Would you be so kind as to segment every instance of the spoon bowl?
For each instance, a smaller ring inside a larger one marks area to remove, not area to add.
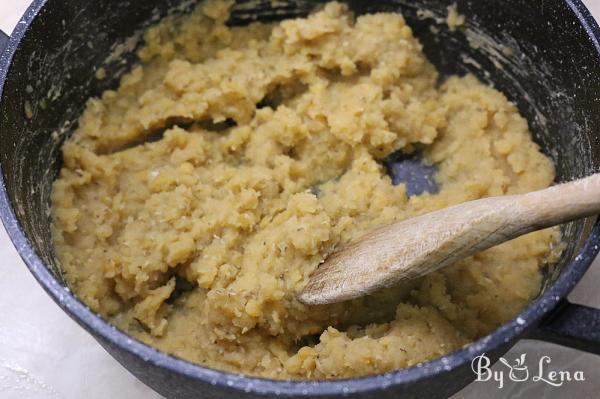
[[[495,197],[472,201],[379,228],[349,243],[330,255],[311,277],[307,285],[298,297],[301,302],[312,306],[345,301],[363,296],[396,283],[420,277],[452,264],[471,255],[527,233],[592,215],[600,212],[600,173],[583,179],[527,194]]]

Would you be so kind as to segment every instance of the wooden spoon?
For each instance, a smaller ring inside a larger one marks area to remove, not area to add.
[[[298,297],[301,302],[311,305],[340,302],[363,296],[403,280],[414,279],[454,263],[473,254],[530,232],[600,213],[600,174],[595,174],[590,177],[527,194],[493,197],[468,202],[410,219],[377,229],[349,243],[330,255],[312,275],[307,285]]]

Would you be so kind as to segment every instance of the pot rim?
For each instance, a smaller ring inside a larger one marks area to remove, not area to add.
[[[135,356],[155,366],[186,377],[242,393],[252,393],[261,395],[330,397],[355,393],[366,393],[411,383],[457,369],[482,353],[494,351],[514,341],[527,331],[532,328],[560,302],[576,285],[594,260],[600,248],[600,218],[596,221],[589,236],[577,255],[564,269],[556,282],[513,319],[486,336],[461,349],[436,359],[408,368],[377,375],[350,379],[309,381],[295,380],[276,380],[253,377],[212,369],[183,360],[155,349],[122,332],[104,320],[85,305],[67,287],[63,286],[44,264],[25,235],[16,216],[5,186],[4,175],[0,164],[0,217],[11,240],[30,271],[42,287],[67,314],[94,337],[99,337],[120,350]],[[29,27],[48,0],[34,0],[18,23],[10,38],[5,50],[0,56],[0,101],[12,59]],[[600,28],[581,0],[563,0],[575,15],[600,56]]]

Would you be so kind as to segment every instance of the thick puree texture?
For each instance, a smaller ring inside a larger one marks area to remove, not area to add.
[[[556,256],[557,230],[540,231],[475,255],[447,269],[360,300],[328,306],[306,307],[295,299],[313,271],[332,249],[378,226],[480,197],[527,192],[553,184],[554,166],[531,139],[526,121],[504,95],[469,76],[447,78],[443,84],[401,15],[389,13],[353,17],[340,3],[330,3],[305,19],[287,20],[277,24],[228,28],[228,2],[212,0],[184,19],[169,19],[147,31],[139,65],[121,79],[120,87],[88,102],[77,129],[63,146],[64,166],[52,189],[53,240],[68,283],[89,307],[131,335],[166,352],[213,368],[272,378],[319,379],[361,376],[414,365],[458,349],[514,317],[540,290],[542,268]],[[404,185],[393,186],[381,160],[399,150],[409,153],[419,150],[427,161],[438,166],[439,193],[407,197]]]

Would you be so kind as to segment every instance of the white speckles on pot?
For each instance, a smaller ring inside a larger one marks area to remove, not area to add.
[[[251,392],[253,388],[253,384],[252,382],[248,382],[244,388],[244,391],[247,393]],[[305,389],[303,392],[305,391],[307,392]]]

